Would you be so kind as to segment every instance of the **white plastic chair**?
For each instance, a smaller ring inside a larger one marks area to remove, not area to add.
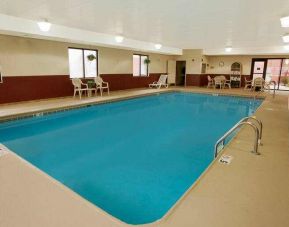
[[[74,96],[75,98],[77,91],[80,99],[81,99],[83,90],[86,94],[88,91],[88,85],[82,82],[81,79],[77,78],[73,78],[72,81],[72,83],[74,87],[74,93],[73,98]]]
[[[245,85],[244,90],[250,90],[252,87],[252,80],[247,80],[246,76],[245,78]]]
[[[107,91],[108,96],[109,94],[109,84],[108,82],[104,82],[102,78],[99,76],[98,76],[94,79],[96,86],[96,94],[98,89],[100,90],[101,97],[102,96],[103,90],[106,89]]]
[[[221,76],[217,76],[215,77],[214,78],[214,89],[218,87],[218,85],[221,90],[223,87],[224,82],[224,78]]]
[[[149,87],[152,88],[156,88],[160,89],[162,86],[166,88],[168,88],[167,80],[168,76],[169,75],[161,75],[159,78],[159,80],[154,82],[151,84],[149,84]]]
[[[208,81],[207,88],[214,87],[214,81],[211,77],[211,76],[208,75],[207,77]]]
[[[252,86],[252,89],[253,91],[257,89],[255,88],[259,88],[261,90],[259,91],[264,91],[265,87],[265,80],[261,77],[257,77],[259,78],[254,79]]]
[[[231,89],[231,82],[229,79],[228,81],[226,77],[222,75],[223,76],[219,76],[222,78],[223,88],[227,87],[226,86],[230,89]]]

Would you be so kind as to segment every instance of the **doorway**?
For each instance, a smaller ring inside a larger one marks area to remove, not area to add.
[[[176,61],[176,85],[179,86],[184,86],[185,84],[186,68],[186,61]]]
[[[289,59],[279,58],[267,58],[265,59],[252,59],[251,74],[253,80],[256,78],[260,77],[264,78],[265,82],[274,81],[276,84],[276,89],[281,90],[289,90]],[[274,84],[270,85],[270,89],[274,88]]]
[[[275,82],[277,86],[276,88],[278,88],[280,80],[280,74],[282,66],[282,59],[268,59],[267,61],[267,65],[265,81],[268,82],[273,81]],[[274,85],[270,85],[270,89],[274,89]]]
[[[261,78],[265,79],[267,63],[267,59],[254,59],[252,60],[251,71],[251,75],[253,79],[253,80],[257,78],[258,78],[262,77]]]
[[[279,80],[278,89],[280,90],[284,90],[289,91],[289,58],[287,59],[283,59],[282,64]]]

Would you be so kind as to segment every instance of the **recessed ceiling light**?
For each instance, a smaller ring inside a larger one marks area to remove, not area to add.
[[[116,35],[115,40],[117,43],[122,43],[124,39],[124,37],[122,36],[117,36]]]
[[[285,35],[282,37],[283,41],[283,42],[288,43],[289,41],[289,34]]]
[[[227,52],[231,52],[232,51],[232,47],[226,47],[225,50]]]
[[[160,49],[162,48],[162,45],[160,44],[155,44],[155,48],[159,50]]]
[[[48,32],[49,31],[51,27],[51,23],[47,22],[47,20],[43,20],[45,21],[41,21],[37,23],[39,27],[40,30],[44,32]]]
[[[280,19],[281,23],[281,26],[284,27],[289,27],[289,16],[285,17],[284,17]]]
[[[284,48],[286,51],[289,51],[289,45],[285,45]]]

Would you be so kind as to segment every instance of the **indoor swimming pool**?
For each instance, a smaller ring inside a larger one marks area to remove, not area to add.
[[[34,117],[0,123],[0,143],[2,143],[18,155],[49,175],[109,214],[126,223],[133,224],[151,223],[162,218],[174,205],[199,177],[214,159],[214,145],[219,138],[243,117],[252,115],[263,101],[246,98],[177,92],[165,93],[103,104],[94,105],[82,108]]]

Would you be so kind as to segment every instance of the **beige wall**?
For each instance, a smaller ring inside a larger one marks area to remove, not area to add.
[[[132,74],[132,53],[139,53],[135,51],[117,49],[91,46],[67,43],[51,41],[0,35],[0,64],[4,76],[16,76],[39,75],[69,75],[67,47],[81,47],[85,48],[98,49],[99,53],[99,74]],[[201,63],[208,63],[207,73],[222,74],[230,74],[230,67],[233,62],[241,62],[243,69],[243,74],[250,74],[252,58],[263,57],[278,57],[276,56],[204,56],[202,50],[197,49],[195,50],[184,50],[182,56],[172,56],[148,53],[151,60],[149,71],[151,73],[165,73],[167,69],[167,60],[185,60],[187,64],[186,69],[186,74],[201,74]],[[220,68],[219,64],[223,60],[224,66]],[[289,56],[281,56],[288,58]],[[139,52],[143,54],[147,53]]]
[[[183,55],[181,56],[177,56],[175,59],[178,61],[186,61],[186,74],[200,74],[201,72],[201,70],[202,58],[204,62],[207,59],[203,56],[203,52],[201,49],[197,49],[193,50],[185,49],[187,50],[183,50]]]
[[[68,54],[67,47],[81,47],[85,48],[98,49],[99,53],[99,74],[132,74],[132,54],[139,52],[133,51],[100,47],[50,41],[1,35],[0,36],[0,64],[2,68],[2,72],[4,76],[16,76],[39,75],[65,75],[69,74],[68,61]],[[149,55],[151,62],[149,69],[150,73],[162,73],[166,72],[167,60],[173,59],[173,56],[154,54],[149,53]]]
[[[276,58],[280,57],[289,58],[289,55],[285,56],[275,56],[277,55],[271,56],[255,56],[251,55],[249,56],[207,56],[209,66],[207,69],[207,73],[218,74],[230,74],[230,69],[231,65],[235,62],[238,62],[242,64],[242,74],[245,75],[250,75],[251,71],[251,66],[252,58]],[[220,61],[224,62],[224,66],[223,67],[219,66]]]
[[[57,42],[44,41],[32,39],[20,38],[9,36],[4,36],[0,35],[0,63],[2,68],[2,72],[4,76],[10,76],[33,75],[62,75],[67,74],[68,70],[67,57],[67,50],[65,50],[65,44]]]

